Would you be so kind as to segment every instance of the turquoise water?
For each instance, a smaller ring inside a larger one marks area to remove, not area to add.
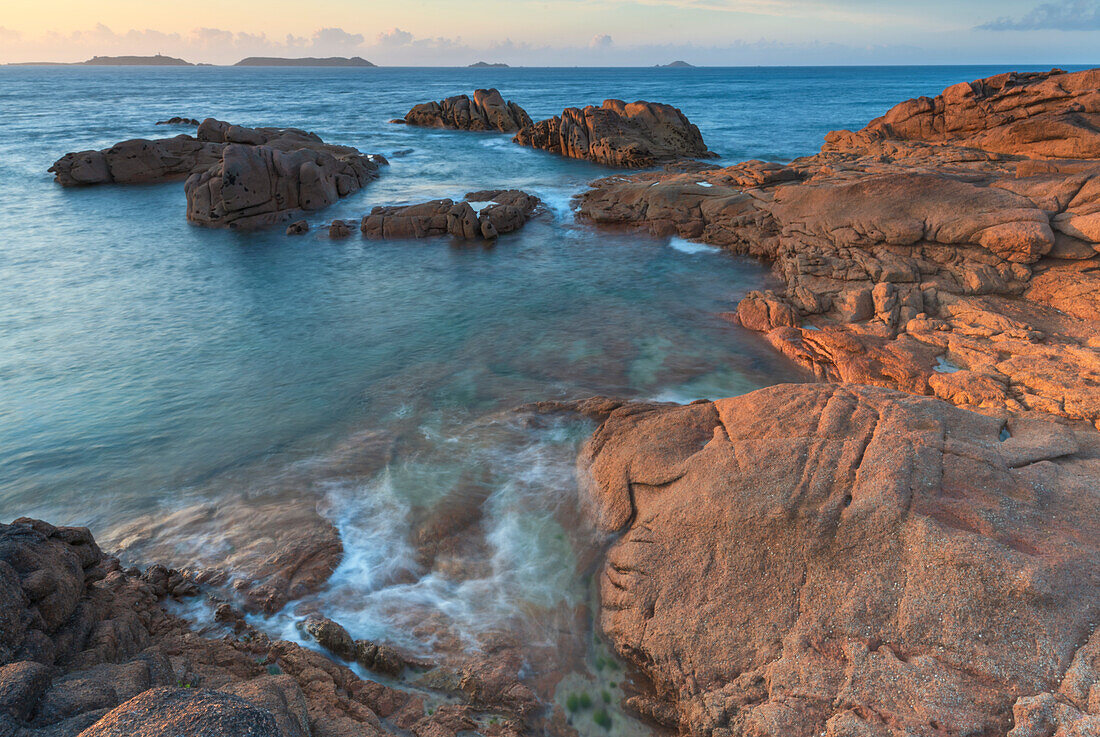
[[[608,170],[514,146],[506,136],[425,130],[387,124],[415,103],[494,85],[537,118],[609,97],[663,101],[681,107],[724,160],[787,159],[815,152],[829,129],[861,126],[900,100],[1001,71],[993,68],[706,69],[197,69],[0,67],[0,520],[27,514],[91,526],[102,537],[139,515],[163,515],[197,502],[260,504],[271,495],[317,506],[341,529],[349,555],[330,588],[312,602],[337,612],[357,636],[379,636],[429,648],[440,636],[413,633],[407,617],[437,617],[452,634],[467,635],[481,627],[518,627],[516,612],[580,605],[585,599],[575,536],[573,458],[586,426],[557,426],[542,430],[484,421],[485,416],[528,401],[607,394],[683,401],[741,393],[781,381],[802,379],[758,338],[716,317],[769,278],[765,265],[636,233],[600,231],[574,221],[568,199]],[[152,123],[174,115],[306,128],[331,141],[386,155],[392,162],[379,181],[311,219],[316,226],[335,217],[358,218],[375,205],[453,196],[484,188],[520,187],[545,199],[548,213],[490,248],[437,241],[377,242],[203,230],[185,223],[182,184],[63,190],[45,170],[62,153],[179,132]],[[483,547],[466,556],[462,573],[422,569],[409,543],[410,518],[473,478],[484,491]],[[159,534],[158,544],[188,559],[221,555],[208,529],[198,524]],[[365,432],[387,437],[386,458],[351,469],[330,462]]]

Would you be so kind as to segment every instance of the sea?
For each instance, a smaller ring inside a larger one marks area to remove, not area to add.
[[[583,535],[576,456],[593,426],[582,420],[521,421],[512,409],[525,403],[603,395],[671,403],[738,395],[775,383],[810,380],[754,335],[722,318],[746,292],[772,283],[768,265],[695,243],[579,222],[570,200],[611,169],[513,145],[508,135],[431,130],[390,124],[415,104],[494,86],[538,119],[610,98],[675,104],[697,125],[721,164],[753,159],[784,161],[816,152],[830,129],[857,129],[903,100],[1013,69],[1009,67],[512,68],[196,68],[0,67],[0,522],[23,516],[90,527],[105,548],[121,550],[135,562],[224,565],[251,538],[273,534],[284,505],[319,514],[340,530],[344,560],[323,590],[256,625],[295,639],[303,611],[322,610],[358,636],[388,641],[421,653],[473,651],[501,632],[549,638],[562,610],[594,609],[592,537]],[[309,214],[310,234],[290,238],[279,228],[248,234],[189,225],[181,183],[61,189],[46,169],[65,152],[104,148],[124,139],[165,137],[189,130],[153,125],[172,116],[213,117],[248,126],[294,126],[390,160],[380,179],[325,211]],[[436,239],[417,241],[328,240],[322,227],[334,218],[358,219],[376,205],[409,203],[497,188],[518,188],[540,196],[546,211],[521,230],[487,246]],[[479,507],[466,550],[427,563],[416,547],[417,522],[456,498]],[[563,677],[556,698],[567,701],[569,688],[619,688],[589,616],[583,662]],[[636,728],[610,700],[616,730]],[[581,734],[605,734],[603,727],[576,716]]]

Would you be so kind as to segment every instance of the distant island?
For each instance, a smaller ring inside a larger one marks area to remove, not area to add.
[[[656,65],[657,67],[662,68],[693,68],[696,66],[685,61],[677,60],[670,63],[663,65]]]
[[[299,58],[265,57],[248,57],[238,62],[233,66],[267,66],[290,67],[375,67],[376,65],[360,57],[356,56],[351,58],[343,57],[337,57],[317,58],[313,57]]]
[[[466,68],[509,68],[508,64],[499,62],[495,63],[490,63],[483,61],[479,61],[470,65]]]
[[[196,66],[190,62],[179,58],[157,54],[153,56],[97,56],[78,64],[89,65],[114,66]]]

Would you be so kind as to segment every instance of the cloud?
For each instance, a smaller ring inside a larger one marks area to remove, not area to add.
[[[396,27],[391,30],[379,33],[376,38],[376,45],[383,46],[404,46],[413,42],[414,38],[413,34]]]
[[[1100,30],[1100,0],[1062,0],[1058,2],[1047,2],[1039,5],[1024,15],[1015,19],[1006,17],[1002,17],[977,26],[975,30],[1010,31],[1043,30],[1086,31]]]
[[[596,49],[610,49],[613,45],[613,40],[611,36],[607,34],[598,34],[593,37],[589,43],[589,48]]]
[[[323,28],[314,33],[311,46],[320,49],[352,49],[361,46],[365,40],[362,34],[347,32],[340,28]]]

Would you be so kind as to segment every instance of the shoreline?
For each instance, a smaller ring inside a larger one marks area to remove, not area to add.
[[[581,195],[580,214],[592,223],[635,227],[769,261],[784,282],[774,290],[747,294],[728,319],[765,336],[778,352],[816,373],[819,383],[782,384],[729,399],[674,405],[604,398],[532,404],[510,418],[524,428],[578,415],[598,425],[578,456],[579,497],[553,513],[576,524],[578,571],[594,570],[600,595],[594,630],[602,644],[542,657],[582,662],[606,642],[630,669],[621,707],[664,730],[724,737],[748,734],[843,737],[986,732],[1022,737],[1072,725],[1086,732],[1100,722],[1100,635],[1094,615],[1100,614],[1100,281],[1100,129],[1081,115],[1100,117],[1098,72],[1007,75],[949,88],[942,96],[906,102],[860,131],[831,133],[821,153],[781,164],[700,165],[606,177]],[[232,584],[232,570],[127,569],[98,550],[88,531],[25,521],[2,529],[4,562],[17,571],[4,604],[20,622],[1,669],[28,695],[15,708],[28,722],[65,697],[84,737],[104,737],[136,714],[152,725],[197,711],[280,735],[411,732],[418,736],[571,734],[570,714],[602,708],[553,701],[562,665],[528,682],[530,652],[505,638],[459,665],[432,663],[380,641],[357,640],[324,613],[293,608],[329,582],[345,553],[338,532],[310,503],[290,511],[282,499],[264,517],[273,533],[243,585]],[[423,553],[460,570],[478,563],[484,487],[439,503],[417,528]],[[204,639],[162,608],[166,599],[190,599],[202,592],[216,596],[216,618],[234,632],[221,640]],[[249,612],[291,614],[332,659],[293,643],[273,641],[249,622]],[[144,667],[135,687],[106,696],[43,672],[42,663],[68,670],[73,683]],[[348,449],[365,474],[387,465],[384,439],[357,437]],[[383,673],[378,680],[361,680],[338,660]],[[555,614],[587,634],[582,610]]]

